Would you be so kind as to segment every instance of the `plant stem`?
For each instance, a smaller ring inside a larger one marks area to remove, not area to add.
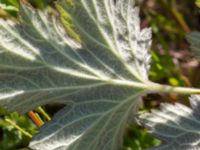
[[[177,21],[185,32],[188,33],[191,31],[189,27],[185,21],[182,16],[177,10],[176,8],[172,8],[172,13],[176,19]]]
[[[14,127],[21,132],[26,136],[30,138],[32,138],[32,135],[23,129],[14,122],[11,120],[7,118],[5,118],[5,121],[12,125]]]
[[[184,94],[200,94],[200,89],[196,88],[182,87],[177,87],[168,85],[164,85],[156,83],[150,81],[142,82],[144,83],[140,82],[127,81],[117,80],[113,80],[109,81],[106,81],[111,84],[112,84],[125,86],[130,87],[141,89],[143,89],[150,93],[155,92],[173,93]]]
[[[40,105],[36,110],[39,112],[49,121],[51,120],[51,118],[44,110]]]
[[[170,3],[162,0],[160,0],[160,4],[161,3],[163,8],[167,11],[171,10],[170,11],[170,12],[179,24],[183,30],[184,32],[189,33],[191,31],[185,20],[183,18],[182,14],[177,10],[177,6],[176,1],[172,1],[172,6],[167,5]]]
[[[191,31],[189,27],[183,18],[182,14],[177,10],[177,7],[176,0],[173,0],[175,1],[171,1],[173,2],[171,11],[177,21],[185,32],[188,33]]]
[[[107,81],[107,83],[112,84],[125,86],[130,87],[141,89],[143,89],[150,93],[155,92],[170,93],[187,94],[200,94],[200,89],[196,88],[183,87],[179,87],[167,85],[164,85],[156,83],[149,81],[142,82],[134,81],[118,80],[109,80],[111,81]]]
[[[152,83],[152,85],[148,87],[148,90],[155,92],[162,92],[171,93],[186,94],[200,94],[200,89],[195,88],[181,87],[175,87],[167,85],[163,85],[155,83]]]

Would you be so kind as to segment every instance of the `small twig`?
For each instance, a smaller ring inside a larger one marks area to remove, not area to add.
[[[161,0],[160,2],[162,6],[166,11],[170,10],[170,12],[176,20],[180,25],[181,27],[184,31],[184,32],[189,33],[191,31],[189,27],[183,18],[183,16],[178,12],[177,7],[176,0],[174,1],[172,1],[172,6],[167,5],[170,3]]]
[[[171,10],[172,14],[180,25],[185,32],[187,33],[191,32],[191,31],[189,27],[183,18],[183,15],[182,17],[181,13],[178,12],[177,7],[176,0],[173,0],[172,3],[172,9]]]
[[[32,138],[32,135],[28,132],[23,129],[14,122],[11,120],[7,118],[5,118],[5,121],[12,125],[14,127],[26,136],[30,138]]]
[[[51,120],[51,118],[48,114],[48,112],[47,114],[41,106],[39,106],[36,110],[40,113],[49,121]]]
[[[37,113],[32,112],[34,111],[30,111],[29,110],[28,115],[37,127],[41,127],[44,123]]]
[[[172,9],[172,13],[176,19],[177,21],[185,32],[187,33],[191,32],[190,28],[189,27],[185,21],[182,16],[177,10],[175,7],[173,8]]]

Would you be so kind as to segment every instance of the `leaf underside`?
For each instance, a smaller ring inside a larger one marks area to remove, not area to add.
[[[38,106],[50,103],[62,103],[67,105],[63,109],[54,116],[52,120],[44,125],[41,129],[39,134],[35,136],[30,144],[31,148],[37,150],[117,150],[122,144],[123,131],[129,117],[132,112],[137,110],[140,100],[141,95],[144,95],[146,91],[144,87],[151,82],[148,81],[148,70],[151,56],[147,53],[151,43],[151,33],[150,29],[146,29],[140,30],[140,23],[138,15],[138,8],[135,8],[133,0],[118,0],[115,4],[113,0],[73,0],[73,7],[69,9],[67,3],[64,1],[59,4],[66,11],[70,14],[74,25],[81,39],[81,43],[78,43],[67,35],[63,27],[54,15],[50,15],[46,12],[41,12],[21,3],[20,14],[20,23],[15,23],[11,21],[0,20],[0,106],[6,107],[9,111],[17,111],[24,114]]]
[[[140,116],[140,120],[141,124],[142,124],[148,128],[151,134],[163,141],[163,144],[150,150],[196,150],[200,149],[200,96],[194,95],[190,97],[190,103],[192,107],[192,109],[181,104],[177,103],[175,105],[169,104],[162,104],[161,109],[159,110],[152,110],[152,112],[143,114]]]
[[[195,31],[190,33],[187,35],[187,40],[189,41],[192,52],[193,51],[195,58],[196,56],[199,60],[200,58],[200,32]]]

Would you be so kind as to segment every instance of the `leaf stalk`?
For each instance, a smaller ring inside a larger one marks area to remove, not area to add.
[[[184,87],[176,87],[167,85],[163,85],[155,83],[151,83],[153,84],[148,86],[148,90],[149,90],[153,92],[158,92],[171,93],[186,94],[200,94],[200,89],[196,88]]]

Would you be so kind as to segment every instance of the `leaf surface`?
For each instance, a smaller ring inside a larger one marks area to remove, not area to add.
[[[189,33],[187,36],[187,40],[189,41],[191,49],[194,53],[194,56],[200,59],[200,33],[196,31],[195,32]]]
[[[175,105],[169,104],[162,104],[160,110],[154,110],[150,113],[145,113],[140,116],[140,122],[149,129],[149,132],[156,137],[163,141],[163,144],[150,150],[196,150],[200,149],[200,97],[196,95],[192,95],[194,96],[191,96],[190,101],[192,108],[187,107],[181,104],[177,103]]]
[[[68,11],[77,30],[80,35],[81,43],[78,43],[67,35],[63,27],[54,15],[50,15],[46,12],[41,12],[21,3],[20,16],[20,23],[15,23],[11,21],[0,20],[0,105],[5,107],[12,111],[17,111],[23,113],[33,109],[38,106],[50,103],[62,103],[67,105],[63,109],[54,116],[52,120],[44,125],[41,129],[39,134],[35,136],[29,146],[36,150],[61,150],[65,149],[74,150],[117,150],[122,144],[123,131],[129,117],[132,112],[136,111],[140,102],[139,98],[147,92],[147,88],[151,88],[151,83],[148,79],[148,71],[150,59],[148,52],[151,42],[151,33],[150,29],[140,29],[140,23],[138,15],[138,8],[135,8],[133,0],[117,0],[116,4],[111,0],[73,0],[73,7],[69,9],[67,3],[64,1],[60,3],[64,10]]]

